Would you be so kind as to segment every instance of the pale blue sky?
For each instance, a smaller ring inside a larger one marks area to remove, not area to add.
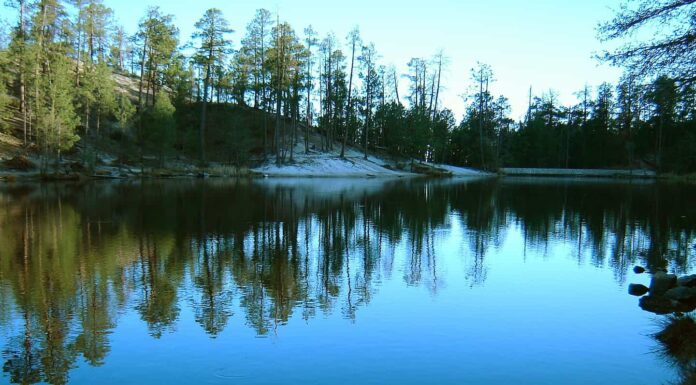
[[[226,1],[202,0],[191,1],[175,0],[104,0],[107,5],[115,10],[116,19],[132,33],[148,6],[158,5],[166,12],[174,15],[183,40],[189,40],[195,22],[207,8],[216,7],[222,10],[236,32],[232,36],[236,48],[257,8],[265,8],[273,12],[279,11],[281,19],[289,22],[300,35],[309,23],[322,35],[332,31],[343,41],[348,31],[358,24],[363,40],[374,42],[384,64],[395,64],[403,73],[410,57],[430,57],[441,48],[450,59],[441,100],[460,118],[465,106],[460,96],[468,89],[470,69],[478,61],[491,64],[497,81],[490,86],[493,93],[507,95],[512,105],[514,119],[522,116],[526,110],[530,84],[536,95],[553,88],[565,104],[575,102],[573,94],[587,83],[593,86],[605,81],[617,81],[621,70],[600,64],[591,56],[603,47],[596,39],[595,28],[598,22],[610,18],[619,5],[619,0],[490,0],[486,1],[452,0],[407,1],[387,0],[356,0],[340,2],[313,0],[248,0]],[[407,90],[403,80],[402,94]]]

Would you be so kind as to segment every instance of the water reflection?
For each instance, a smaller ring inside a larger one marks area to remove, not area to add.
[[[427,287],[433,296],[446,286],[437,244],[438,236],[457,226],[463,230],[467,269],[464,277],[471,286],[485,285],[489,270],[486,255],[501,246],[511,228],[521,228],[524,236],[523,254],[548,256],[548,245],[561,241],[571,245],[578,262],[610,267],[621,285],[630,267],[639,262],[650,268],[687,272],[692,266],[696,225],[696,188],[678,186],[563,182],[539,183],[519,180],[439,181],[405,180],[287,180],[241,181],[199,181],[30,185],[8,186],[0,192],[0,327],[14,331],[3,348],[3,369],[12,383],[66,383],[79,358],[96,367],[108,360],[111,334],[124,310],[135,309],[154,339],[176,330],[182,309],[191,309],[196,322],[213,339],[224,331],[233,317],[242,317],[258,336],[273,335],[296,314],[306,319],[337,312],[351,320],[378,295],[384,280],[400,279],[406,285]]]
[[[678,374],[679,384],[688,385],[696,383],[696,319],[692,316],[676,315],[666,318],[660,322],[661,330],[653,335],[654,339],[658,342],[659,346],[657,353],[660,356],[670,365],[675,368]]]

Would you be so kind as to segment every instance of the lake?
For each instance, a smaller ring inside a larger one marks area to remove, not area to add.
[[[2,369],[0,383],[101,384],[561,384],[637,384],[686,383],[695,377],[696,357],[671,357],[655,337],[671,318],[641,310],[638,298],[628,295],[629,283],[649,284],[650,275],[633,273],[634,265],[684,275],[696,271],[696,187],[631,181],[540,179],[263,179],[249,180],[95,182],[84,184],[5,184],[0,186],[0,342]]]

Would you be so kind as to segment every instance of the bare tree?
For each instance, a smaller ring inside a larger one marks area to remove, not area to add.
[[[599,39],[603,42],[628,39],[620,48],[612,51],[606,51],[598,58],[618,66],[624,66],[632,75],[640,77],[665,74],[685,83],[693,83],[696,79],[696,18],[696,0],[642,0],[633,2],[634,6],[624,4],[612,20],[599,25],[598,30]],[[635,34],[642,31],[648,31],[652,39],[642,40],[635,39]]]

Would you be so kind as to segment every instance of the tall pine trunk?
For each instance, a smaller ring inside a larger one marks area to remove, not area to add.
[[[27,132],[27,118],[28,120],[26,97],[26,86],[24,62],[25,46],[26,41],[25,36],[25,25],[24,21],[25,15],[25,0],[19,0],[20,22],[20,30],[19,30],[21,42],[21,47],[19,64],[20,82],[20,108],[22,115],[23,145],[26,147],[28,143]]]
[[[206,159],[205,146],[205,134],[206,118],[208,98],[208,92],[210,80],[211,64],[212,59],[213,55],[213,45],[211,41],[209,55],[207,62],[206,73],[204,84],[203,96],[200,120],[199,136],[200,156],[200,162],[202,167],[205,163]]]
[[[345,149],[347,140],[348,132],[348,127],[351,123],[352,115],[352,87],[354,67],[355,51],[356,39],[357,38],[353,37],[352,44],[351,65],[350,69],[349,82],[348,94],[347,109],[347,116],[346,121],[344,127],[344,132],[341,153],[341,158],[345,158]]]

